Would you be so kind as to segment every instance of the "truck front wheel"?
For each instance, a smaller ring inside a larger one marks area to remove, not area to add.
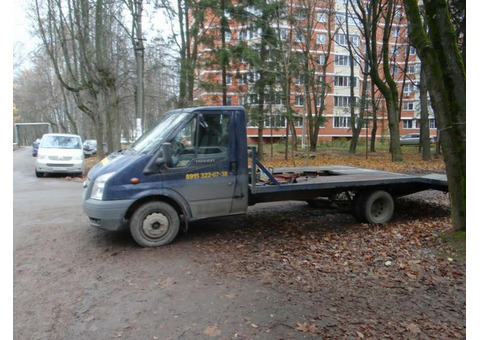
[[[394,210],[394,201],[391,195],[387,192],[383,190],[372,190],[374,191],[361,192],[358,197],[359,198],[354,199],[353,206],[354,215],[359,221],[377,224],[388,223],[392,218]]]
[[[133,238],[141,247],[153,247],[166,245],[172,242],[179,232],[179,227],[180,223],[178,214],[174,208],[165,202],[149,202],[139,207],[134,213],[130,222],[130,230]]]

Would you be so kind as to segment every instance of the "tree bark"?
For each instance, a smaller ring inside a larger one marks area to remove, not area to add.
[[[437,123],[441,137],[441,142],[449,185],[452,221],[457,230],[466,230],[466,78],[464,65],[458,49],[457,43],[448,10],[447,0],[430,0],[424,2],[428,28],[428,35],[424,29],[419,7],[416,0],[405,0],[404,4],[408,21],[410,38],[418,53],[421,58],[433,107],[436,114]]]

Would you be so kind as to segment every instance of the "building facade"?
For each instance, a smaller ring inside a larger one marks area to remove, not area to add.
[[[354,125],[361,128],[359,136],[369,136],[375,121],[376,125],[376,138],[388,137],[389,133],[385,101],[368,76],[367,39],[362,35],[363,29],[360,11],[352,8],[347,0],[294,0],[282,6],[277,1],[267,1],[261,5],[244,7],[242,11],[206,11],[202,34],[204,38],[198,49],[202,66],[196,70],[195,102],[204,105],[245,105],[249,118],[247,135],[254,142],[259,136],[259,126],[263,126],[263,136],[266,141],[286,138],[288,124],[294,125],[297,137],[306,143],[313,131],[318,141],[352,137]],[[420,131],[420,95],[418,86],[420,79],[420,61],[407,39],[407,23],[401,7],[396,7],[388,44],[388,63],[400,96],[400,135]],[[437,136],[433,111],[429,107],[429,118],[430,136]],[[380,47],[385,26],[379,25],[377,32],[377,40]],[[315,121],[319,124],[318,134],[309,125]],[[222,53],[228,57],[224,63],[220,62]],[[378,59],[381,70],[385,59]]]

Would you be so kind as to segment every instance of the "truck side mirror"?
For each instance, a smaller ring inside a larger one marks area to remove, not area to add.
[[[167,167],[172,167],[173,165],[172,152],[172,147],[171,143],[163,143],[161,149],[162,147],[162,157],[160,157],[155,160],[155,164],[159,167],[164,164]]]

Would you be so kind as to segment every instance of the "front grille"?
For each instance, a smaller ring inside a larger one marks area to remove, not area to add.
[[[48,156],[49,160],[54,160],[65,161],[69,161],[73,158],[70,156]]]
[[[47,163],[46,165],[50,167],[62,167],[66,168],[68,167],[72,167],[75,165],[73,164],[61,164]]]

